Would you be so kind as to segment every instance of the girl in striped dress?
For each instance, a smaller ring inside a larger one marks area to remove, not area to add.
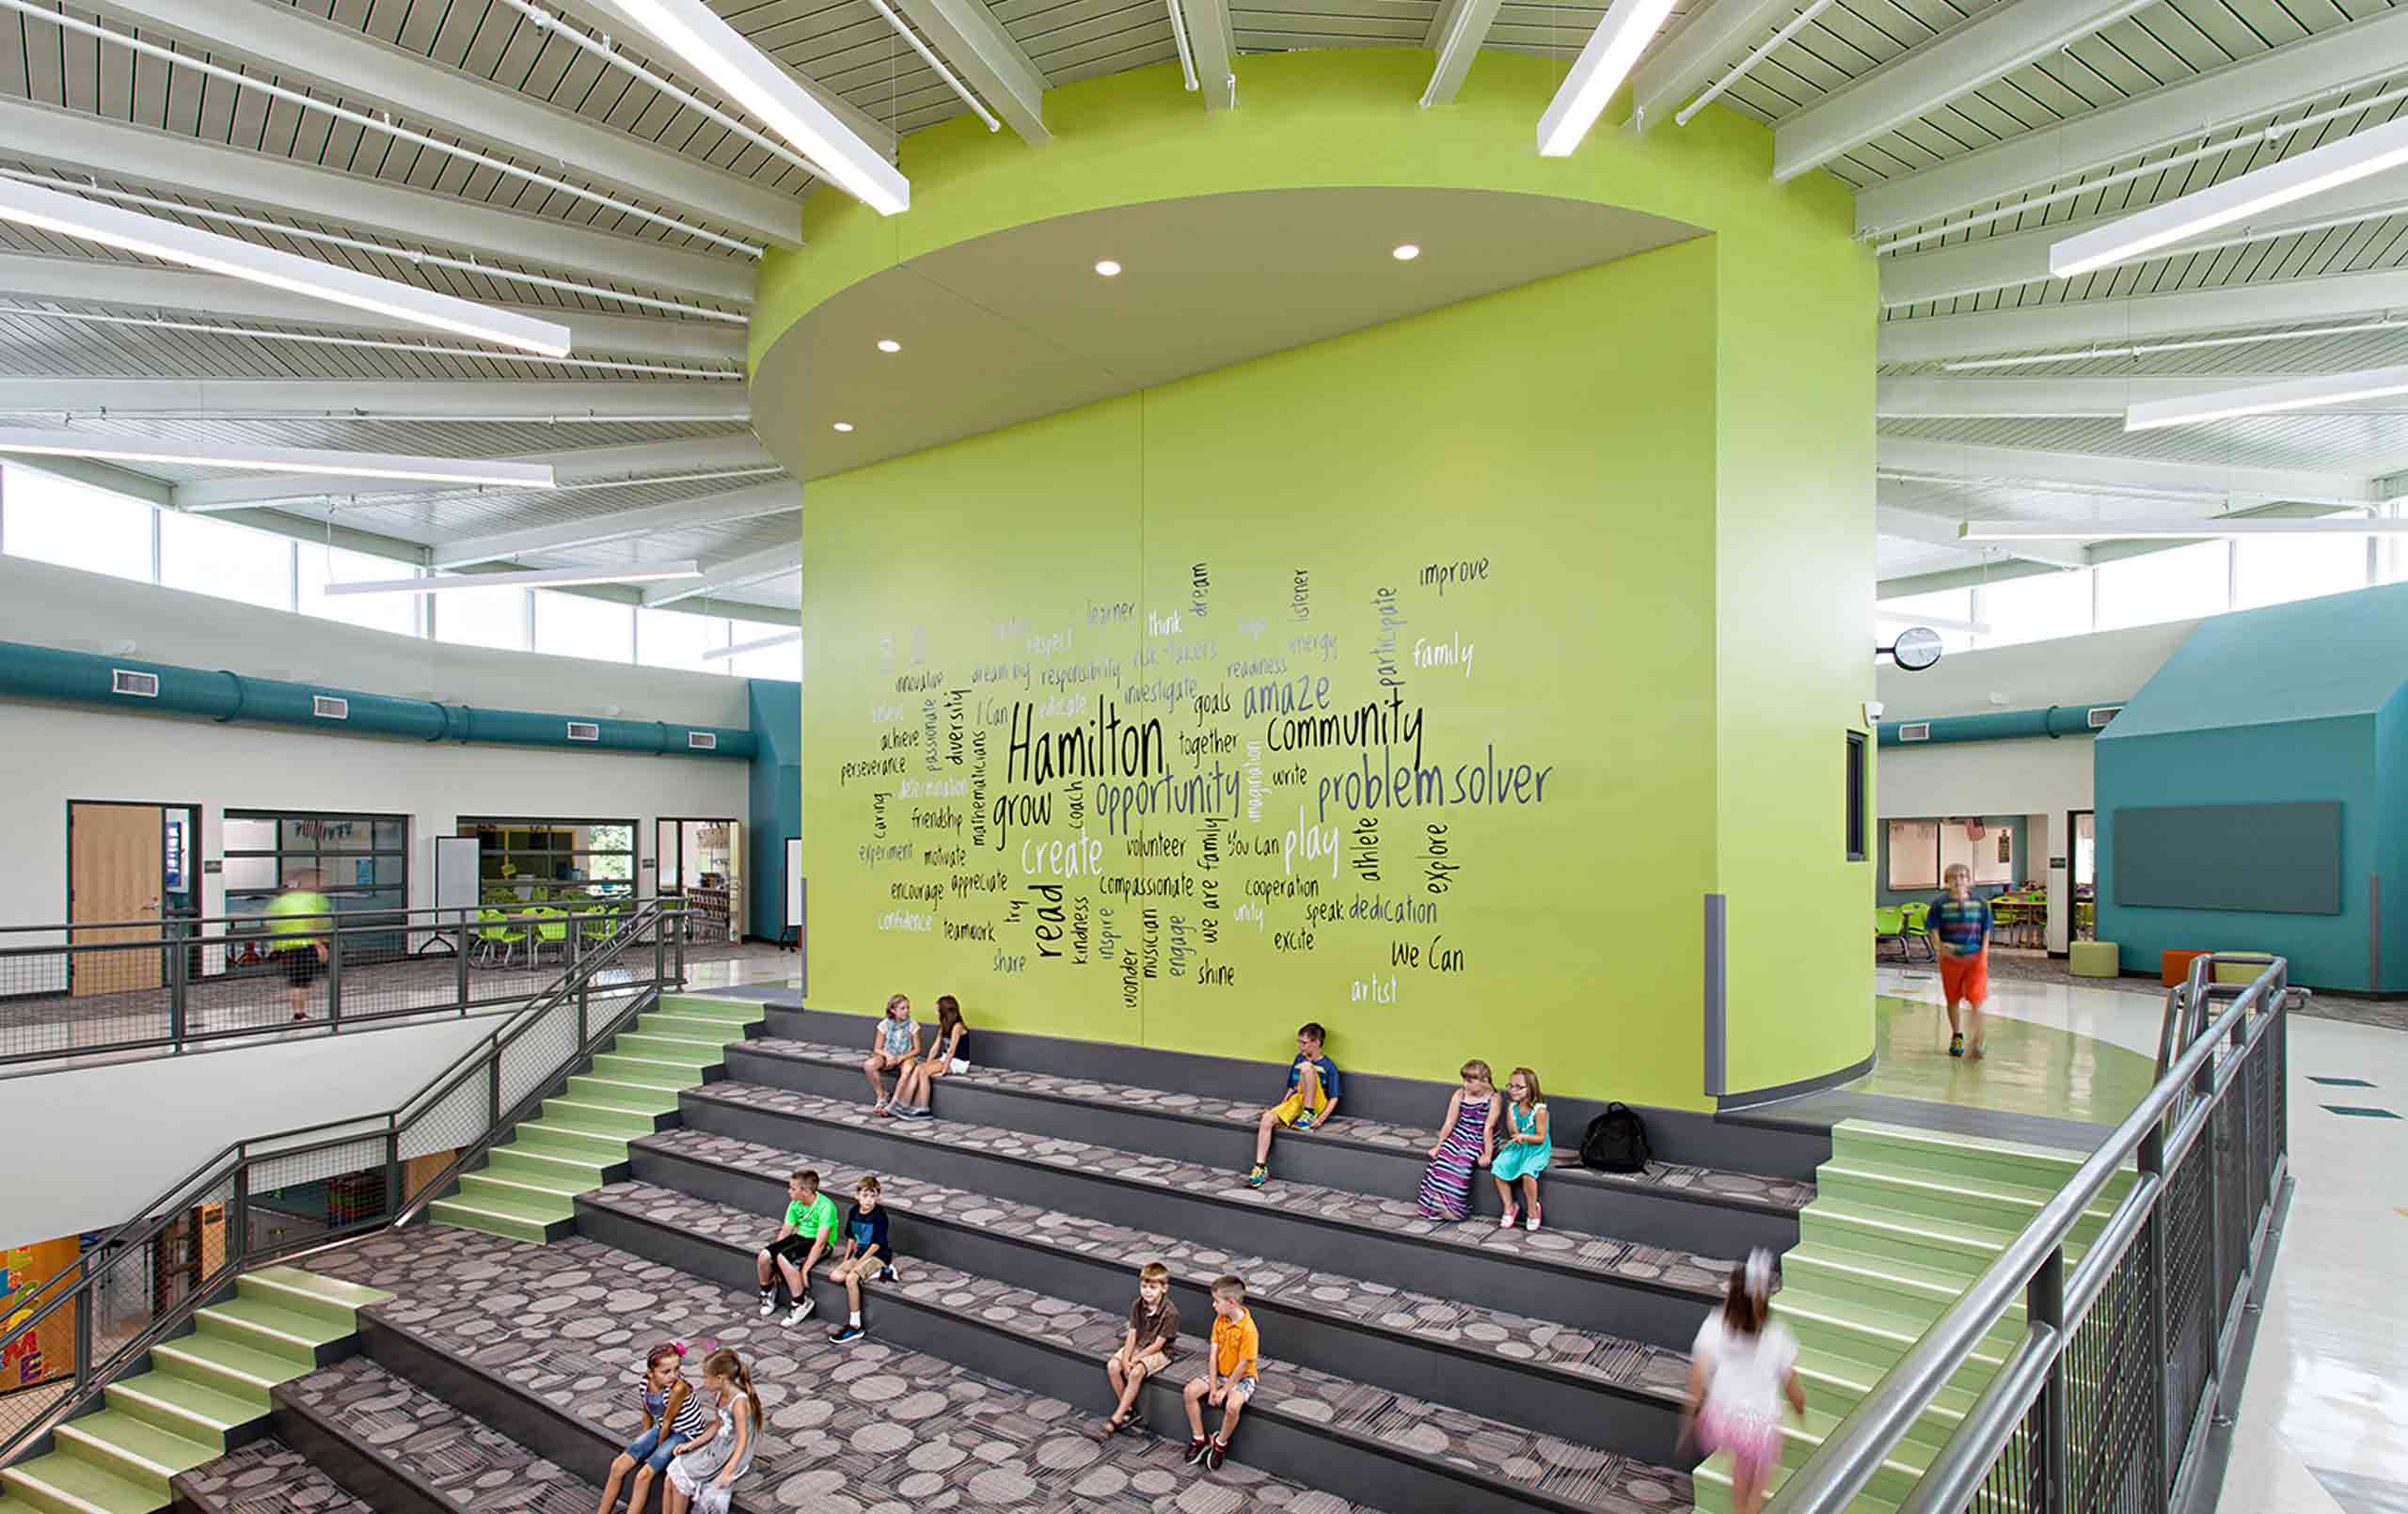
[[[1430,1149],[1431,1161],[1418,1193],[1420,1210],[1430,1218],[1461,1222],[1469,1217],[1474,1170],[1491,1160],[1497,1110],[1488,1065],[1475,1058],[1459,1069],[1464,1085],[1450,1096],[1439,1143]]]

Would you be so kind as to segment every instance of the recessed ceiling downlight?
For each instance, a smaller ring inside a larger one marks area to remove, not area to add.
[[[1094,266],[1096,274],[1105,277],[1117,276],[1122,270],[1121,264],[1115,260],[1105,259],[1098,261]]]
[[[1418,244],[1408,243],[1396,246],[1392,251],[1392,257],[1399,261],[1409,261],[1418,258],[1421,250]]]
[[[854,427],[852,423],[846,421],[832,422],[832,429],[838,433],[848,434],[854,431]]]
[[[901,349],[901,343],[892,339],[881,339],[877,341],[876,346],[881,353],[892,354],[898,353]]]

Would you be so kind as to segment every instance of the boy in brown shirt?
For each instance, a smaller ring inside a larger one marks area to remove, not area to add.
[[[1117,1398],[1116,1410],[1101,1428],[1101,1436],[1108,1438],[1123,1428],[1132,1417],[1144,1380],[1165,1369],[1176,1349],[1180,1322],[1180,1311],[1168,1297],[1170,1275],[1167,1266],[1155,1261],[1141,1268],[1138,1296],[1130,1312],[1126,1337],[1120,1349],[1106,1359],[1107,1375]]]

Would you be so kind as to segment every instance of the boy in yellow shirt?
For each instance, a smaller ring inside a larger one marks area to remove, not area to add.
[[[1245,1284],[1236,1275],[1223,1275],[1213,1283],[1212,1292],[1215,1317],[1205,1375],[1189,1382],[1183,1396],[1193,1434],[1185,1460],[1216,1472],[1225,1462],[1229,1442],[1244,1407],[1258,1386],[1259,1332],[1244,1305]],[[1223,1407],[1224,1416],[1220,1433],[1207,1441],[1201,1413],[1207,1404]]]

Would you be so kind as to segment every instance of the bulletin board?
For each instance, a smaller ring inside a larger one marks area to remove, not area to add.
[[[1937,890],[1940,886],[1940,826],[1933,820],[1894,820],[1888,822],[1889,852],[1887,887],[1893,891],[1924,889]]]
[[[81,1302],[71,1301],[54,1311],[35,1331],[0,1352],[0,1394],[21,1390],[73,1375],[76,1317]],[[15,1327],[42,1301],[36,1291],[61,1270],[73,1264],[80,1253],[79,1241],[73,1237],[0,1249],[0,1333]]]

